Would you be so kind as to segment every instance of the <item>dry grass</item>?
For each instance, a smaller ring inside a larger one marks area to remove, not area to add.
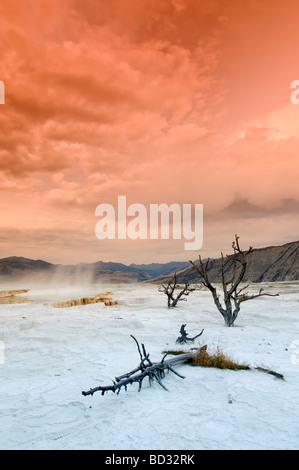
[[[57,302],[53,303],[53,307],[58,308],[63,308],[76,306],[83,305],[98,303],[104,303],[106,307],[107,306],[113,306],[118,304],[118,302],[112,300],[110,291],[105,293],[106,294],[99,294],[93,297],[84,297],[79,299],[75,299],[59,302]]]
[[[188,351],[180,350],[166,350],[162,351],[162,354],[167,354],[165,353],[172,355],[179,355],[184,354]]]
[[[248,370],[251,368],[245,364],[239,364],[235,362],[230,358],[223,353],[220,349],[217,349],[217,352],[213,354],[209,354],[207,351],[207,346],[202,346],[198,352],[188,363],[193,366],[206,367],[212,367],[221,369],[240,370]],[[164,353],[168,352],[168,354],[175,355],[179,355],[187,352],[183,350],[171,350],[169,351],[164,351]]]
[[[251,368],[246,364],[239,364],[237,363],[229,357],[225,355],[222,351],[218,349],[216,353],[212,354],[209,354],[206,347],[202,347],[192,360],[192,365],[196,366],[205,367],[212,367],[221,369],[238,370],[248,370]]]
[[[213,354],[209,354],[207,351],[207,346],[205,345],[199,349],[198,353],[190,360],[188,362],[191,366],[208,367],[221,369],[238,370],[253,370],[249,365],[245,364],[239,364],[226,355],[219,349],[217,349],[217,352]],[[262,367],[254,367],[254,369],[271,375],[280,380],[285,380],[283,375],[279,373],[268,368]],[[178,355],[186,353],[186,351],[180,350],[171,350],[167,351],[164,351],[164,353],[168,352],[168,354],[174,355]]]

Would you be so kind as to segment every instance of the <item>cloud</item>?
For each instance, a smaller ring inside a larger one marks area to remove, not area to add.
[[[264,217],[272,217],[284,215],[294,215],[298,214],[299,208],[299,200],[291,198],[282,200],[276,205],[260,205],[251,203],[248,199],[236,199],[227,206],[217,213],[211,214],[211,218],[221,218],[219,219],[229,218],[230,220],[235,218],[242,219],[258,219]]]
[[[201,2],[194,0],[146,0],[139,2],[128,0],[66,0],[58,4],[50,0],[21,2],[14,0],[1,0],[0,11],[2,76],[6,89],[6,104],[0,108],[0,188],[3,199],[10,209],[8,227],[27,230],[41,229],[58,230],[68,222],[75,232],[78,219],[91,234],[94,230],[94,209],[101,202],[114,203],[119,195],[127,195],[129,203],[203,203],[207,219],[214,214],[224,213],[235,223],[239,215],[248,221],[295,213],[299,196],[296,176],[298,143],[297,108],[289,104],[289,83],[297,77],[289,75],[294,69],[282,66],[292,54],[294,40],[288,48],[286,38],[298,34],[291,14],[277,2],[245,1],[238,5],[224,0]],[[280,24],[280,16],[289,19],[288,26]],[[211,222],[220,239],[222,230]],[[4,222],[9,214],[2,209]],[[279,41],[272,34],[278,31]]]
[[[0,141],[2,169],[18,177],[33,172],[52,172],[82,165],[87,172],[103,165],[99,156],[107,154],[112,169],[120,166],[116,161],[121,159],[126,166],[149,159],[157,148],[146,150],[154,142],[163,141],[165,132],[194,126],[194,119],[201,128],[214,116],[213,109],[219,105],[219,95],[215,98],[217,55],[215,38],[199,36],[192,46],[185,41],[185,33],[180,24],[180,14],[167,2],[149,2],[141,7],[131,2],[116,2],[99,10],[98,4],[90,0],[83,5],[79,2],[66,2],[68,6],[55,7],[49,2],[44,2],[42,7],[37,1],[30,1],[30,12],[14,1],[2,3],[3,40],[1,50],[5,67],[5,80],[7,87],[7,105],[3,110],[0,119],[9,135]],[[81,145],[81,158],[79,163],[66,152],[65,143]],[[164,35],[162,26],[167,23],[177,30],[178,39]],[[43,32],[40,27],[40,23],[45,15],[49,15],[54,24],[46,23]],[[129,25],[137,24],[135,34],[130,27],[123,30],[127,17]],[[125,18],[116,14],[125,7]],[[148,35],[143,35],[145,21],[147,25]],[[16,21],[11,24],[13,11],[16,15]]]

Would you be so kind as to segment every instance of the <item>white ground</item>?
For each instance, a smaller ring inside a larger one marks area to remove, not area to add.
[[[174,310],[167,310],[165,296],[152,285],[109,286],[107,290],[113,290],[113,298],[123,303],[110,308],[100,304],[56,309],[50,302],[106,291],[108,286],[87,291],[56,289],[48,290],[34,289],[26,296],[31,302],[0,306],[0,345],[5,347],[0,366],[0,449],[106,449],[114,450],[277,449],[299,449],[299,283],[270,285],[271,292],[280,291],[280,297],[266,297],[246,302],[233,328],[225,328],[221,315],[216,311],[209,292],[194,292]],[[256,370],[244,371],[225,371],[181,365],[175,369],[185,376],[184,380],[170,373],[164,378],[165,392],[156,382],[150,387],[146,379],[139,394],[137,383],[117,395],[110,392],[103,397],[99,392],[85,398],[81,392],[95,386],[110,384],[114,377],[134,369],[140,360],[132,335],[144,344],[153,362],[160,360],[163,350],[178,347],[175,343],[182,323],[187,323],[186,329],[191,337],[204,329],[204,333],[194,345],[207,344],[210,353],[219,348],[238,362],[269,368],[284,375],[285,382]]]

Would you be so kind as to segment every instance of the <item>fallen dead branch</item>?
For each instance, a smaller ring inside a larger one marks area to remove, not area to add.
[[[149,358],[150,354],[146,352],[144,344],[140,345],[134,336],[130,335],[136,343],[140,358],[140,363],[136,368],[129,372],[115,378],[111,385],[97,386],[81,393],[85,396],[92,395],[99,390],[103,396],[108,390],[118,394],[123,387],[127,392],[127,386],[138,382],[138,391],[141,391],[143,381],[147,376],[150,384],[155,380],[165,391],[167,389],[161,380],[165,377],[165,371],[171,372],[183,379],[186,378],[172,368],[179,364],[188,364],[201,367],[212,367],[220,369],[239,370],[252,370],[251,367],[245,364],[239,364],[233,361],[218,350],[216,354],[208,354],[206,345],[196,348],[192,348],[191,352],[177,351],[163,351],[164,355],[160,362],[153,363]],[[270,374],[280,379],[284,380],[283,375],[269,369],[258,367],[253,368],[255,369]],[[169,355],[174,356],[166,360]],[[196,337],[201,335],[203,331],[198,335]]]
[[[182,324],[180,330],[181,336],[178,337],[176,341],[176,343],[183,344],[181,343],[193,342],[196,338],[200,337],[203,333],[204,329],[197,335],[191,338],[188,337],[188,334],[185,329],[186,325],[187,324]]]
[[[260,367],[256,367],[255,369],[262,372],[267,373],[271,375],[272,375],[278,379],[284,380],[284,376],[283,375],[272,370],[267,368]]]
[[[190,361],[198,351],[178,355],[178,356],[165,360],[169,353],[164,354],[164,355],[160,362],[152,363],[149,357],[150,355],[146,352],[144,344],[141,344],[141,348],[135,337],[131,335],[136,343],[140,357],[140,364],[133,370],[118,377],[116,377],[112,384],[107,386],[99,386],[82,392],[83,396],[91,395],[100,390],[103,396],[107,391],[117,392],[117,395],[123,387],[127,390],[127,386],[137,382],[139,386],[138,391],[140,391],[142,386],[143,380],[148,376],[150,385],[153,381],[157,381],[160,386],[165,390],[167,389],[162,382],[162,380],[165,376],[165,371],[171,372],[181,378],[185,378],[172,368],[173,366]]]

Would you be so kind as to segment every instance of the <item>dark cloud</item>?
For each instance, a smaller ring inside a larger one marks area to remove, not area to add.
[[[299,214],[299,200],[289,198],[281,200],[278,204],[267,204],[269,205],[262,204],[260,205],[251,203],[248,199],[237,199],[224,208],[220,211],[210,216],[211,218],[218,217],[226,219],[226,218],[231,219],[237,218],[240,219],[258,219],[262,217],[268,217],[284,215]]]

